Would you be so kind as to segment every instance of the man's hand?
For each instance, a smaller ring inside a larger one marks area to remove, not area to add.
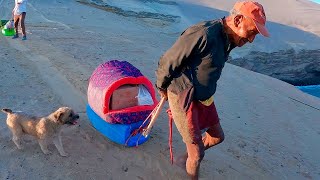
[[[158,90],[158,94],[159,93],[161,98],[163,98],[164,97],[166,101],[168,100],[167,91],[165,90]]]

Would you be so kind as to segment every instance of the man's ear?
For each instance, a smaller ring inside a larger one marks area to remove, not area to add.
[[[243,15],[236,15],[234,18],[234,26],[237,27],[238,27],[241,22],[243,21],[244,17]]]

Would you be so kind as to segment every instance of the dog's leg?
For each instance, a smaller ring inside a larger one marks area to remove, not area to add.
[[[16,145],[19,150],[22,150],[23,148],[23,146],[21,144],[21,138],[19,136],[13,135],[12,141],[13,139],[13,141]]]
[[[46,139],[38,139],[38,141],[42,151],[43,151],[43,153],[47,155],[51,153],[51,151],[49,151],[47,147],[47,143]]]
[[[64,151],[63,147],[60,132],[53,140],[53,142],[55,145],[61,156],[65,157],[69,155]]]
[[[21,138],[23,134],[22,128],[20,126],[16,126],[14,129],[13,127],[11,128],[9,127],[12,133],[12,136],[13,134],[12,140],[15,144],[19,150],[23,149],[23,147],[21,143]]]

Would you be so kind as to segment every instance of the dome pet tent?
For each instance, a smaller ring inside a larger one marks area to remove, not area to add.
[[[4,27],[1,31],[4,36],[14,36],[15,34],[15,30],[13,29],[5,29]]]
[[[93,126],[100,132],[112,141],[122,145],[133,146],[141,144],[148,140],[142,136],[140,132],[130,138],[131,133],[138,129],[142,123],[156,106],[157,102],[154,89],[152,83],[135,67],[126,61],[111,60],[99,65],[92,74],[89,81],[88,92],[88,99],[87,114]],[[150,94],[152,99],[152,103],[148,105],[142,105],[136,104],[134,99],[139,94],[137,94],[130,99],[126,99],[128,94],[134,92],[138,93],[138,89],[142,84]],[[124,107],[118,104],[119,102],[128,106],[130,107]]]
[[[2,29],[6,24],[9,20],[2,20],[1,18],[0,23],[0,28]]]
[[[2,34],[6,36],[13,36],[15,33],[14,25],[13,24],[13,20],[0,20],[0,26]]]

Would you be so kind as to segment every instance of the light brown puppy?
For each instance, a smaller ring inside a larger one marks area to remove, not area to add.
[[[60,132],[61,134],[61,129],[63,125],[68,124],[73,125],[77,123],[77,119],[79,119],[79,115],[74,113],[72,109],[68,107],[61,107],[56,111],[46,117],[38,117],[27,115],[22,113],[14,112],[10,109],[2,109],[3,113],[7,113],[7,118],[6,122],[13,135],[13,141],[19,149],[23,149],[21,142],[21,138],[23,134],[28,134],[33,136],[37,138],[40,146],[44,154],[48,154],[52,152],[50,152],[47,147],[49,141],[53,141],[58,151],[61,156],[69,156],[65,152],[62,145],[61,137]]]

